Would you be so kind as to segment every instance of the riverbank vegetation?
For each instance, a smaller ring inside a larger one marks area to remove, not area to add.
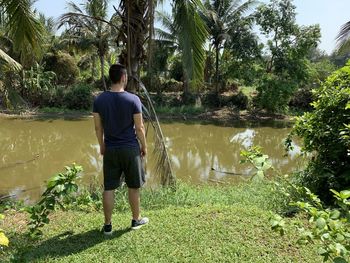
[[[317,48],[320,38],[320,30],[317,25],[307,26],[298,25],[295,20],[296,9],[292,1],[279,1],[275,0],[265,4],[258,4],[253,1],[220,1],[216,3],[208,1],[191,3],[192,7],[175,4],[171,14],[159,12],[154,7],[147,13],[148,19],[144,26],[151,34],[148,41],[138,52],[145,54],[134,58],[126,48],[128,38],[118,29],[132,25],[124,25],[123,18],[128,7],[122,4],[117,8],[118,12],[108,17],[108,2],[102,0],[86,1],[82,5],[68,4],[68,12],[61,16],[58,23],[54,24],[54,19],[36,11],[30,3],[17,6],[28,19],[23,30],[32,33],[25,35],[24,41],[15,27],[15,4],[10,0],[2,0],[0,28],[1,36],[0,48],[2,52],[0,79],[0,110],[32,110],[36,108],[90,111],[93,97],[109,87],[108,68],[112,63],[129,61],[137,64],[138,71],[128,72],[132,79],[141,80],[151,94],[153,102],[162,113],[168,108],[183,108],[191,109],[188,114],[204,111],[208,112],[224,108],[234,112],[239,111],[279,113],[288,114],[310,110],[310,103],[314,100],[310,89],[320,87],[320,83],[335,69],[344,65],[348,54],[345,47],[341,53],[326,54]],[[194,22],[182,24],[184,14],[190,15],[192,11],[199,15]],[[142,40],[148,33],[137,31],[136,39]],[[268,41],[264,43],[258,39],[258,33],[265,35]],[[135,92],[139,89],[130,81],[129,90]],[[159,20],[160,28],[154,28],[154,20]],[[183,34],[193,35],[193,39],[183,38]],[[146,6],[139,6],[139,11],[146,10]],[[190,33],[192,23],[196,33]],[[59,36],[57,32],[58,27],[62,28]]]

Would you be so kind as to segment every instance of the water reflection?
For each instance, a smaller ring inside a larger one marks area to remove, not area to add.
[[[97,176],[102,182],[102,160],[94,133],[92,118],[88,118],[77,121],[67,120],[32,120],[0,119],[0,193],[23,193],[22,197],[37,198],[45,181],[55,173],[62,170],[65,165],[69,165],[74,162],[84,166],[83,183],[87,184]],[[299,164],[300,160],[297,156],[301,148],[294,142],[294,148],[285,159],[282,143],[291,128],[287,125],[276,123],[265,125],[254,123],[237,122],[230,127],[222,127],[209,124],[187,123],[166,123],[162,124],[163,131],[166,136],[166,143],[173,165],[173,169],[177,178],[194,183],[199,183],[205,181],[222,181],[233,183],[245,178],[252,173],[251,167],[239,164],[241,150],[245,149],[252,145],[259,145],[263,147],[265,153],[269,155],[275,167],[285,173],[295,169]],[[154,167],[154,159],[151,153],[148,158],[147,169],[148,186],[158,185],[158,179]],[[153,135],[151,129],[147,140],[152,152],[153,143],[152,139]],[[39,158],[32,158],[37,154]],[[32,190],[23,192],[28,189]]]

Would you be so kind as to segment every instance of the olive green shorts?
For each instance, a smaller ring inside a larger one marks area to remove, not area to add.
[[[115,189],[120,186],[124,174],[125,177],[125,182],[128,188],[140,188],[145,182],[145,175],[143,167],[139,148],[106,148],[103,158],[104,189],[106,191]]]

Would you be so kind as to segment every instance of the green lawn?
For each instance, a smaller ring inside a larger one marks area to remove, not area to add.
[[[299,247],[296,243],[296,235],[290,228],[283,238],[270,230],[269,219],[271,212],[267,208],[274,205],[265,200],[267,193],[264,189],[260,190],[253,187],[187,187],[181,187],[172,198],[165,198],[165,195],[154,192],[153,199],[150,192],[145,193],[144,199],[148,202],[161,202],[161,205],[144,203],[143,215],[150,217],[150,223],[139,230],[130,231],[130,212],[124,209],[114,212],[113,222],[114,234],[110,237],[105,237],[100,231],[103,216],[101,211],[57,211],[52,215],[50,224],[44,227],[44,235],[41,240],[32,242],[24,235],[24,215],[13,212],[6,215],[4,228],[10,238],[11,246],[1,255],[5,259],[0,261],[29,262],[183,262],[322,262],[321,258],[316,255],[316,248],[308,247]],[[168,190],[167,195],[172,194]]]

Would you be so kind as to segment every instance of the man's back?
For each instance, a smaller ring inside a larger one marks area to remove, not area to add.
[[[141,103],[139,99],[136,95],[129,93],[125,91],[121,92],[116,92],[106,91],[99,95],[94,101],[93,112],[99,113],[102,120],[104,132],[104,141],[107,148],[134,148],[139,147],[135,132],[133,115],[142,112]]]

